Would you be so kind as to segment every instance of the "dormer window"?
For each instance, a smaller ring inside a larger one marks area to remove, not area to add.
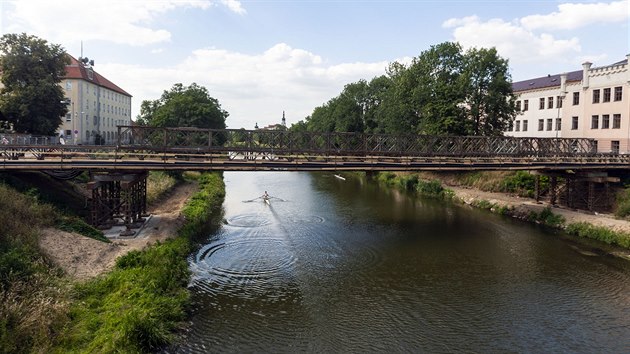
[[[88,68],[87,71],[87,73],[89,80],[93,80],[93,70],[90,68]]]

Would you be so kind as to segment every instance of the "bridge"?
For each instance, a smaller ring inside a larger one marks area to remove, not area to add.
[[[92,192],[92,224],[102,226],[121,221],[130,228],[142,221],[142,216],[146,214],[146,170],[204,171],[431,171],[521,170],[536,171],[550,176],[550,198],[553,205],[561,195],[568,206],[575,206],[581,199],[589,210],[594,210],[603,194],[608,196],[608,183],[620,180],[607,174],[612,171],[627,171],[630,166],[630,155],[614,153],[597,153],[595,143],[592,139],[574,138],[534,138],[404,135],[353,133],[327,133],[266,130],[174,128],[161,128],[138,126],[118,126],[115,145],[63,145],[48,137],[10,136],[0,144],[0,171],[42,171],[59,178],[71,178],[86,170],[91,172],[88,187]]]

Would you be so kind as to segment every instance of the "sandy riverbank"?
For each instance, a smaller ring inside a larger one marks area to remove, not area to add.
[[[86,279],[103,273],[110,269],[114,266],[116,258],[133,250],[140,250],[157,241],[162,241],[175,236],[178,229],[184,221],[180,213],[186,202],[197,190],[197,185],[193,182],[184,182],[173,190],[166,198],[149,208],[151,216],[134,238],[116,238],[121,229],[106,231],[113,243],[105,243],[74,233],[70,233],[51,228],[43,229],[40,241],[40,246],[49,257],[69,275],[76,279]]]

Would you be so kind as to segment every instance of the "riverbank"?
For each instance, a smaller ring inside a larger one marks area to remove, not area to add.
[[[588,246],[601,250],[614,256],[630,260],[630,249],[612,245],[627,244],[630,233],[630,221],[617,219],[611,214],[595,213],[567,208],[543,202],[537,202],[532,199],[515,196],[509,194],[488,192],[455,185],[444,185],[452,192],[455,199],[474,207],[484,206],[493,212],[502,213],[519,219],[532,221],[532,215],[542,215],[549,210],[558,224],[550,225],[568,232],[573,239],[582,241],[589,240]],[[610,231],[611,239],[606,242],[592,243],[592,238],[599,241],[597,233]]]
[[[390,186],[394,186],[431,197],[442,198],[449,198],[477,208],[487,209],[493,212],[532,222],[538,223],[564,230],[565,236],[584,244],[588,248],[630,260],[630,221],[615,218],[613,214],[595,213],[566,208],[561,206],[553,206],[544,201],[538,202],[532,199],[505,193],[483,191],[476,188],[460,184],[456,174],[436,174],[384,173],[377,175],[377,180]],[[489,180],[496,179],[496,176],[487,176]]]
[[[47,256],[69,276],[77,280],[86,280],[107,272],[114,267],[116,259],[131,251],[138,251],[144,249],[148,246],[175,237],[184,220],[181,212],[188,201],[199,189],[195,181],[186,180],[180,183],[166,196],[149,208],[150,218],[135,237],[117,238],[115,230],[110,237],[111,243],[106,243],[75,233],[66,232],[53,228],[43,228],[40,240],[40,247]]]
[[[155,217],[166,222],[145,228],[157,232],[144,237],[138,236],[134,248],[144,244],[149,245],[141,250],[132,249],[116,259],[113,268],[103,275],[75,284],[69,313],[72,320],[65,325],[53,351],[64,352],[116,352],[123,348],[129,352],[150,352],[158,350],[172,341],[175,333],[186,317],[190,295],[187,288],[190,278],[187,258],[199,235],[204,235],[213,227],[218,227],[225,190],[221,173],[202,173],[195,176],[199,191],[182,203],[184,192],[175,193],[175,200],[184,204],[181,214],[166,203],[162,203],[163,213]]]

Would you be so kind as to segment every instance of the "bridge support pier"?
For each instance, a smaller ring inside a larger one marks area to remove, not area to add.
[[[106,229],[117,225],[121,225],[125,226],[125,230],[119,235],[124,236],[131,236],[135,234],[134,229],[140,228],[145,220],[144,217],[147,216],[146,201],[146,184],[147,172],[144,171],[140,172],[128,172],[122,173],[118,172],[94,173],[91,174],[87,187],[91,192],[92,196],[90,205],[91,213],[91,224],[96,227]]]

